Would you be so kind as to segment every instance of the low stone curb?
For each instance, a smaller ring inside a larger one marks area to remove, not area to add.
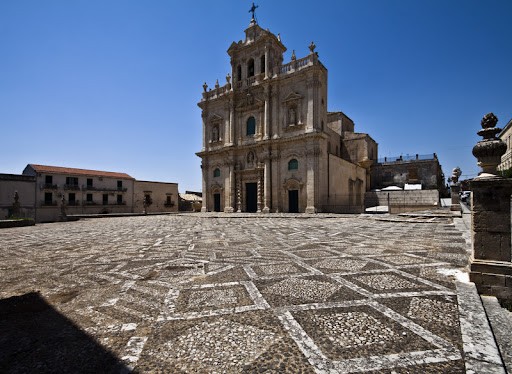
[[[501,307],[496,297],[492,296],[481,296],[482,302],[493,332],[503,361],[508,372],[512,374],[512,313],[506,309]]]
[[[505,374],[506,372],[500,353],[498,349],[481,300],[477,292],[475,284],[471,282],[466,283],[456,282],[459,307],[459,317],[463,343],[464,358],[466,369],[466,373],[475,374],[497,373],[501,374]]]
[[[0,229],[3,228],[23,227],[28,226],[34,226],[36,221],[32,220],[0,220]]]

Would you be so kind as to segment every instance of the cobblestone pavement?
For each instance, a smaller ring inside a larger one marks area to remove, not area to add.
[[[348,372],[413,373],[464,372],[456,288],[449,270],[464,268],[468,261],[468,247],[461,231],[449,217],[384,218],[365,216],[292,218],[285,216],[213,216],[183,215],[110,218],[0,230],[0,318],[0,333],[0,372],[65,371],[70,362],[77,366],[76,371],[89,371],[99,364],[102,372],[119,372],[123,368],[82,345],[74,351],[69,351],[74,332],[81,331],[107,353],[111,352],[126,369],[138,372],[185,373],[287,372],[292,373],[344,373]],[[35,334],[52,323],[35,323],[30,333],[17,338],[21,324],[16,318],[42,311],[23,307],[23,303],[13,296],[28,295],[33,291],[75,327]],[[36,347],[43,343],[58,360],[45,365],[48,353],[38,358]],[[12,301],[16,307],[2,308],[1,301]]]

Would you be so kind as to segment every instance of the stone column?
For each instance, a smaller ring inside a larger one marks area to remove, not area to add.
[[[260,213],[262,212],[262,200],[263,176],[263,165],[258,163],[257,168],[258,173],[257,184],[257,212]]]
[[[315,114],[315,109],[316,89],[317,83],[314,78],[307,81],[307,110],[305,130],[306,133],[313,132],[314,128]]]
[[[315,205],[316,183],[315,177],[316,163],[318,155],[319,149],[314,148],[307,150],[306,155],[307,160],[306,183],[306,199],[307,205],[304,213],[312,214],[317,212]]]
[[[226,179],[225,177],[225,182],[224,186],[225,190],[225,203],[224,212],[229,213],[233,213],[234,211],[233,204],[234,188],[234,184],[233,180],[234,176],[233,167],[233,163],[230,162],[228,163],[229,173]]]
[[[477,133],[485,138],[473,148],[473,154],[478,160],[483,172],[469,183],[472,191],[472,223],[473,257],[471,265],[470,280],[474,282],[478,289],[479,293],[490,294],[502,299],[512,300],[512,261],[511,234],[511,207],[512,179],[508,179],[498,176],[496,168],[506,150],[506,144],[494,136],[502,130],[495,127],[498,119],[490,112],[482,120],[482,129]]]
[[[270,124],[270,98],[271,100],[270,93],[270,85],[269,87],[268,85],[264,87],[264,96],[265,100],[264,105],[264,130],[263,139],[265,140],[269,138],[270,130],[269,128]]]
[[[207,206],[208,196],[208,174],[209,172],[206,161],[203,158],[201,167],[202,169],[202,205],[201,212],[207,212],[208,210]]]
[[[236,190],[237,208],[237,212],[240,213],[241,211],[242,204],[241,197],[241,187],[242,189],[241,182],[241,176],[239,173],[236,177]]]
[[[264,204],[263,213],[269,213],[270,211],[270,207],[269,209],[270,203],[271,194],[272,192],[270,187],[271,181],[270,168],[270,164],[271,160],[270,155],[267,155],[264,162]]]
[[[203,140],[202,151],[205,151],[206,149],[207,137],[207,132],[206,134],[207,128],[207,112],[208,111],[204,110],[202,112],[202,122],[203,132],[202,137],[203,135]]]
[[[235,137],[234,129],[235,127],[235,121],[234,104],[232,100],[230,100],[229,105],[229,132],[228,145],[232,145],[234,141]]]

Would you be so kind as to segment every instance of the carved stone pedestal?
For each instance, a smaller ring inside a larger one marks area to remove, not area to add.
[[[459,195],[460,189],[460,185],[454,184],[453,183],[450,187],[451,191],[451,205],[450,210],[453,211],[461,211],[460,200]]]
[[[510,200],[512,189],[512,180],[497,178],[477,178],[470,183],[472,191],[472,219],[473,253],[474,258],[471,265],[470,280],[475,283],[479,293],[496,296],[501,299],[512,300],[512,261],[511,234],[511,207]]]
[[[471,265],[470,280],[474,282],[480,294],[492,295],[502,299],[512,300],[512,258],[511,235],[511,205],[512,179],[507,179],[497,176],[496,168],[507,146],[499,139],[494,136],[502,130],[496,127],[497,118],[490,112],[482,120],[482,129],[477,133],[484,138],[473,148],[473,152],[483,170],[481,174],[470,182],[472,193],[472,218],[473,260]]]

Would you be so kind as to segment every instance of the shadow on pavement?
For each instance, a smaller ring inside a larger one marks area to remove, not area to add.
[[[0,300],[0,373],[103,373],[128,371],[120,360],[53,307],[39,293],[33,292],[20,296],[12,297]]]

